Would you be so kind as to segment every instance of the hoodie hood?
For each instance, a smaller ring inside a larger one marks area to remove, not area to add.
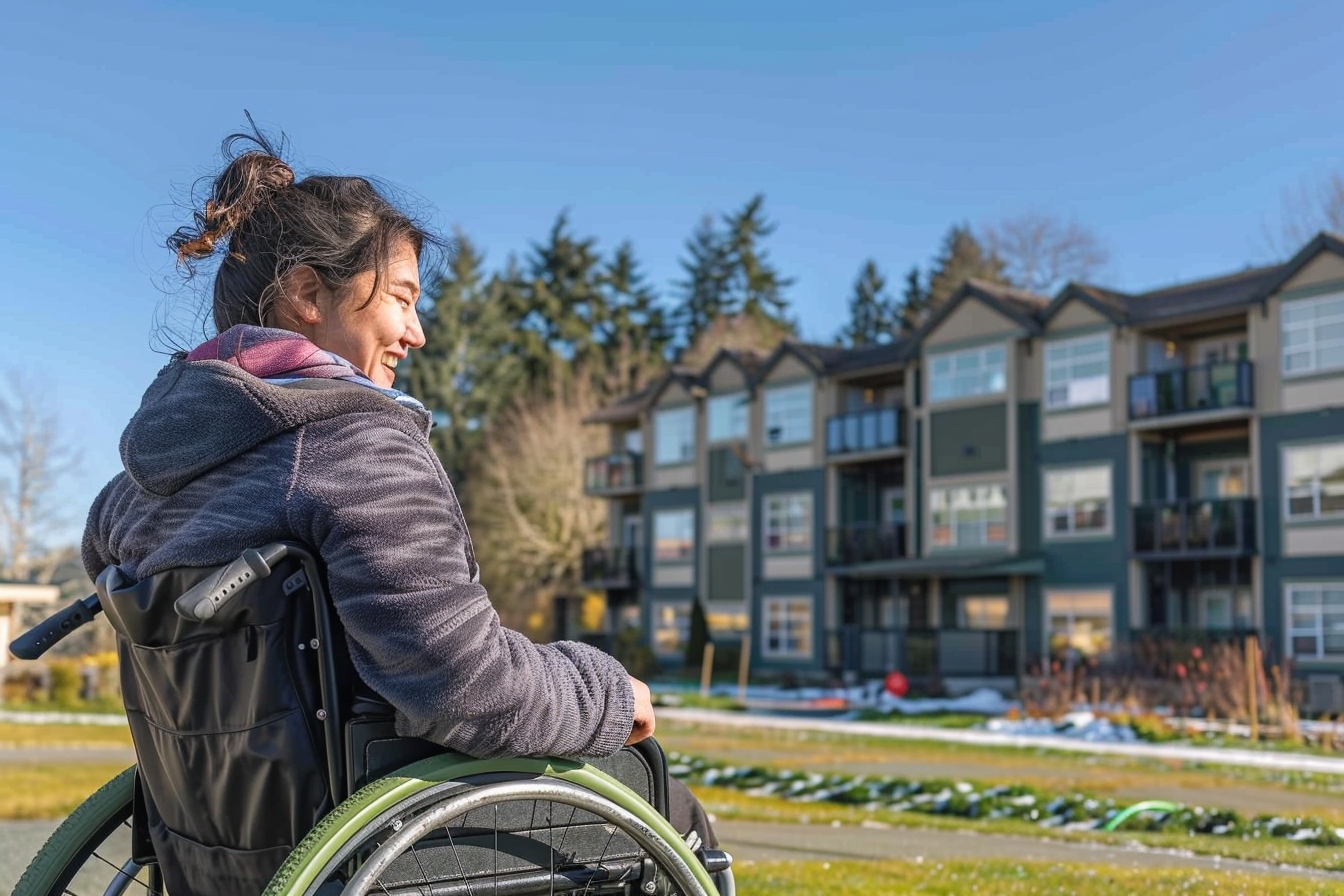
[[[306,378],[279,385],[266,382],[225,361],[175,359],[162,369],[145,394],[139,408],[121,437],[120,454],[127,475],[142,489],[160,496],[172,495],[203,474],[281,434],[310,423],[351,413],[372,412],[394,415],[404,427],[428,434],[431,419],[426,411],[400,403],[379,391],[346,380]]]

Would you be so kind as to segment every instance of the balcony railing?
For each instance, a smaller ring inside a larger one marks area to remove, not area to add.
[[[828,417],[826,430],[828,455],[848,454],[884,450],[900,447],[903,442],[900,429],[900,417],[898,408],[887,407],[870,409]]]
[[[829,566],[850,566],[867,563],[898,559],[906,557],[906,524],[892,524],[860,523],[827,529],[826,559]]]
[[[637,562],[635,549],[626,547],[600,547],[584,550],[581,559],[581,574],[582,584],[589,587],[614,589],[634,587],[638,582]]]
[[[584,479],[585,493],[599,495],[636,491],[643,486],[643,472],[642,455],[629,452],[620,452],[588,458],[585,462]]]
[[[1242,360],[1181,368],[1170,370],[1132,375],[1129,379],[1129,416],[1131,420],[1146,420],[1195,412],[1253,407],[1253,363]]]
[[[1209,556],[1240,556],[1254,554],[1256,550],[1256,501],[1251,498],[1227,499],[1189,499],[1140,505],[1132,508],[1132,525],[1133,552],[1136,556],[1152,558],[1171,558]]]
[[[827,631],[827,660],[832,669],[873,676],[899,671],[913,679],[934,679],[954,677],[1015,677],[1019,674],[1018,631],[1014,629],[994,630],[964,629],[877,629],[853,625]]]

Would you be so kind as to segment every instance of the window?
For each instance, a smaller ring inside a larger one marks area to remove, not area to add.
[[[771,447],[809,442],[812,437],[812,402],[813,384],[809,382],[769,389],[764,392],[764,405],[766,444]]]
[[[1108,589],[1070,591],[1050,591],[1046,593],[1046,612],[1048,623],[1048,638],[1051,655],[1064,655],[1072,651],[1084,657],[1094,657],[1109,651],[1112,645],[1113,632],[1112,621],[1112,592]]]
[[[654,542],[655,561],[661,563],[683,563],[690,562],[694,543],[694,511],[690,509],[679,510],[659,511],[654,513]]]
[[[1010,611],[1009,599],[1003,595],[963,596],[957,602],[958,627],[966,629],[989,630],[1003,630],[1008,627]]]
[[[1006,350],[1002,345],[986,348],[930,356],[930,401],[935,402],[975,396],[1002,393],[1006,388]]]
[[[1296,658],[1311,659],[1344,659],[1344,581],[1325,583],[1295,584],[1286,587],[1289,618],[1289,653]]]
[[[764,625],[762,631],[762,653],[765,657],[785,659],[809,659],[811,654],[813,603],[812,598],[764,598],[763,603]]]
[[[689,638],[691,609],[689,604],[660,602],[652,606],[652,638],[654,651],[659,654],[676,654],[684,650]]]
[[[1344,368],[1344,292],[1307,300],[1296,300],[1283,303],[1281,311],[1282,367],[1286,377]]]
[[[749,631],[749,617],[743,603],[725,603],[707,602],[705,606],[706,621],[712,635],[716,637],[726,635],[741,635]]]
[[[1109,332],[1085,337],[1048,343],[1045,350],[1045,405],[1049,410],[1109,403],[1110,397],[1110,339]]]
[[[1006,542],[1007,529],[1006,524],[1007,507],[1006,490],[1002,484],[930,490],[930,496],[933,524],[932,544],[936,547],[975,547],[1002,544]]]
[[[813,544],[812,521],[812,494],[807,492],[768,496],[765,501],[764,553],[787,553],[810,552]]]
[[[708,424],[707,441],[712,442],[747,438],[748,432],[748,414],[749,408],[748,395],[745,391],[713,397],[708,402]]]
[[[748,539],[749,527],[748,508],[742,504],[722,506],[710,506],[708,510],[708,522],[707,541],[713,543],[736,542],[744,542]]]
[[[1109,466],[1090,467],[1048,471],[1045,475],[1046,537],[1108,533],[1111,528],[1110,512],[1111,502],[1111,470]]]
[[[660,411],[655,414],[654,429],[655,451],[655,465],[662,466],[685,464],[693,461],[695,448],[695,408],[689,406]]]
[[[1285,450],[1286,515],[1288,520],[1304,520],[1344,515],[1344,442],[1291,448]]]

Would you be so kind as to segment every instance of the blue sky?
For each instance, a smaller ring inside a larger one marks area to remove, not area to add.
[[[497,263],[543,235],[559,209],[568,207],[576,229],[612,245],[629,237],[657,287],[674,280],[682,242],[702,214],[734,207],[759,190],[780,226],[769,247],[782,270],[797,279],[791,297],[807,338],[829,338],[861,261],[872,256],[895,281],[911,264],[925,264],[951,222],[979,224],[1028,210],[1075,216],[1098,233],[1112,254],[1103,281],[1126,290],[1148,288],[1274,260],[1265,237],[1285,190],[1344,166],[1344,5],[1336,3],[944,2],[938,4],[769,2],[648,4],[237,2],[231,4],[21,1],[8,6],[0,41],[0,300],[0,365],[19,369],[40,387],[85,455],[81,473],[65,484],[73,533],[100,484],[117,471],[116,438],[164,357],[151,349],[165,308],[182,321],[198,296],[176,287],[162,237],[184,219],[183,189],[212,168],[219,140],[243,124],[243,109],[289,136],[302,169],[374,174],[412,193],[444,228],[459,226]]]

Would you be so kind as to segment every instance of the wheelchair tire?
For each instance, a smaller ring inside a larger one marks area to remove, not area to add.
[[[14,896],[82,896],[86,894],[121,894],[133,886],[136,894],[161,894],[163,890],[156,867],[142,868],[129,858],[129,831],[135,783],[135,766],[117,775],[77,807],[57,828],[34,858],[15,887]]]
[[[710,875],[665,818],[628,788],[594,768],[575,763],[525,759],[471,760],[463,757],[441,756],[425,760],[368,785],[326,816],[289,856],[263,896],[327,896],[331,894],[433,893],[439,896],[480,893],[616,893],[718,896]],[[596,857],[583,847],[605,839]]]

